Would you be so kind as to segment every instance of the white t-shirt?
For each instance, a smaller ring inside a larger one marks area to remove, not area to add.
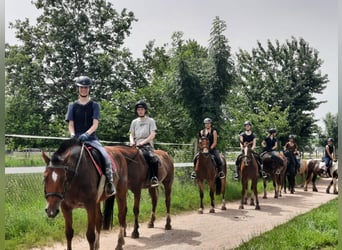
[[[157,129],[156,124],[154,119],[147,116],[143,117],[145,118],[141,118],[139,117],[133,120],[131,123],[129,132],[133,135],[135,143],[138,144],[145,139],[150,135],[152,131],[156,131]],[[153,141],[150,142],[150,143],[153,148]]]

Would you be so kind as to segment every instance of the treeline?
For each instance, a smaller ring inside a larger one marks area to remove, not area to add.
[[[68,103],[77,100],[77,90],[72,80],[79,75],[87,75],[96,82],[91,90],[91,97],[101,104],[101,120],[98,132],[100,139],[111,141],[127,141],[130,121],[135,117],[133,104],[142,99],[148,103],[150,115],[157,121],[158,130],[157,141],[168,142],[189,143],[196,137],[205,117],[210,117],[220,134],[219,147],[238,146],[238,134],[242,131],[244,120],[250,120],[253,124],[253,129],[261,140],[271,127],[277,128],[279,138],[284,144],[289,134],[294,134],[301,147],[312,144],[313,133],[318,133],[322,145],[329,135],[315,125],[313,112],[322,102],[317,101],[314,94],[321,94],[328,84],[328,76],[321,72],[322,61],[317,50],[313,48],[302,38],[292,37],[285,41],[268,41],[265,45],[258,42],[251,51],[241,49],[233,56],[226,33],[226,23],[218,17],[213,18],[208,46],[201,45],[195,40],[183,40],[183,32],[173,32],[170,43],[157,47],[152,40],[145,47],[142,58],[136,59],[124,45],[125,38],[130,35],[131,26],[138,21],[133,13],[125,9],[119,11],[110,3],[104,0],[67,1],[48,1],[38,0],[33,3],[43,14],[37,18],[35,25],[31,25],[28,20],[18,20],[10,25],[16,32],[16,37],[21,41],[20,45],[6,45],[5,57],[6,69],[6,133],[51,136],[67,136],[67,127],[64,121]],[[12,137],[5,142],[8,147],[14,148],[24,145],[28,147],[51,147],[51,141],[29,141]],[[329,133],[335,133],[337,142],[337,117],[329,113]]]

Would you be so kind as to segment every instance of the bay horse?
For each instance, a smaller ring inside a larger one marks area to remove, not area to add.
[[[245,144],[243,149],[243,153],[240,164],[240,172],[242,188],[241,201],[239,208],[240,209],[244,209],[244,204],[247,204],[247,197],[248,181],[251,180],[251,188],[252,192],[251,196],[250,205],[255,205],[255,210],[260,210],[260,207],[258,197],[257,186],[259,175],[257,160],[256,160],[251,147],[252,147],[251,143],[246,143],[248,144]],[[255,204],[254,201],[254,197],[255,199]]]
[[[202,136],[200,140],[200,151],[197,157],[195,166],[196,178],[199,189],[200,199],[200,208],[198,209],[198,213],[203,214],[204,204],[203,206],[204,188],[204,181],[206,180],[209,185],[209,192],[211,203],[211,207],[209,211],[211,213],[215,213],[214,194],[215,190],[217,195],[222,195],[222,199],[223,203],[221,207],[222,210],[226,210],[225,195],[226,177],[221,179],[218,175],[218,171],[217,170],[215,161],[212,156],[209,152],[209,140],[206,136]],[[226,160],[221,154],[222,170],[226,176],[227,171]]]
[[[152,212],[148,227],[153,228],[156,217],[155,215],[158,198],[158,187],[151,187],[151,184],[149,174],[149,168],[141,152],[138,148],[125,145],[116,145],[114,146],[107,146],[105,147],[107,151],[114,155],[119,155],[124,158],[127,166],[127,174],[121,177],[127,181],[127,185],[122,192],[127,192],[127,187],[134,195],[134,205],[133,209],[134,217],[134,227],[131,236],[133,238],[139,238],[139,222],[138,222],[141,192],[143,188],[147,188],[149,192],[152,202]],[[165,199],[165,203],[167,215],[166,219],[165,230],[172,230],[170,213],[171,203],[171,194],[174,177],[174,163],[172,157],[168,155],[168,153],[162,150],[154,150],[155,155],[158,157],[160,163],[158,170],[158,179],[160,184],[162,183],[164,187]],[[125,243],[124,238],[126,235],[126,226],[127,202],[125,198],[124,200],[119,202],[126,208],[121,214],[120,211],[120,205],[118,215],[120,227],[118,242],[116,249],[123,249],[122,247]],[[108,229],[112,226],[113,218],[114,197],[112,196],[107,199],[104,204],[104,229]],[[116,192],[121,193],[120,187],[118,187]]]
[[[296,174],[296,166],[297,164],[295,155],[290,150],[286,150],[285,149],[284,154],[287,159],[287,164],[286,171],[284,179],[284,191],[286,194],[286,178],[287,178],[290,192],[292,195],[295,191],[295,186],[296,180],[295,182]]]
[[[287,160],[283,154],[281,153],[277,154],[280,159],[275,159],[271,152],[267,152],[261,155],[263,166],[263,170],[271,179],[273,183],[274,191],[274,198],[277,198],[282,196],[281,192],[284,184],[285,172],[286,172]],[[268,180],[264,178],[263,181],[264,192],[263,199],[267,199],[267,193],[266,189],[267,183]]]
[[[73,218],[72,211],[76,208],[84,208],[87,213],[87,217],[88,221],[86,235],[89,245],[89,250],[94,250],[99,249],[99,238],[102,225],[102,215],[100,206],[100,202],[107,198],[103,191],[103,186],[98,187],[100,182],[104,184],[101,180],[105,180],[105,175],[101,175],[101,171],[96,163],[92,160],[92,156],[86,145],[81,143],[76,139],[71,139],[63,142],[57,151],[52,155],[51,159],[47,156],[45,152],[42,152],[42,156],[46,164],[44,175],[44,191],[47,204],[45,210],[48,217],[55,218],[59,212],[60,207],[64,216],[65,226],[65,233],[67,241],[67,250],[72,250],[72,239],[74,235],[73,224]],[[127,170],[125,159],[117,155],[113,160],[116,166],[121,166],[118,175],[124,175]],[[114,178],[116,188],[121,190],[122,181],[118,183],[118,178]],[[118,197],[123,198],[120,194],[116,194]]]

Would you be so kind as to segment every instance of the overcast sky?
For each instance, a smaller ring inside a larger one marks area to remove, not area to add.
[[[176,31],[183,31],[185,39],[194,39],[202,45],[207,47],[210,34],[210,30],[213,20],[217,16],[227,24],[226,38],[227,37],[233,53],[237,52],[239,48],[249,50],[255,46],[258,40],[266,47],[267,38],[273,41],[278,40],[282,42],[292,37],[305,39],[311,46],[319,51],[319,57],[323,60],[322,73],[328,75],[329,82],[323,94],[317,96],[318,100],[327,100],[327,104],[322,104],[315,112],[315,118],[321,120],[318,125],[323,125],[322,120],[329,111],[335,115],[338,111],[338,9],[337,0],[229,0],[116,0],[111,0],[116,10],[120,11],[124,8],[133,12],[139,20],[133,24],[131,35],[126,41],[125,46],[129,48],[135,56],[140,57],[141,53],[148,41],[155,40],[157,45],[171,42],[171,34]],[[25,16],[29,18],[31,23],[35,23],[35,18],[40,14],[31,3],[31,0],[5,0],[5,6],[6,42],[12,44],[17,43],[13,31],[8,29],[8,23],[17,19],[23,20]]]

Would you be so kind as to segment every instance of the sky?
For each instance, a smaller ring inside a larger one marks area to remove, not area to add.
[[[125,47],[129,48],[135,57],[141,57],[141,53],[148,41],[155,40],[157,47],[166,43],[170,44],[172,34],[178,30],[184,33],[183,39],[192,39],[204,46],[208,45],[212,23],[216,16],[225,21],[227,25],[225,35],[228,39],[232,54],[237,53],[241,49],[249,51],[256,46],[258,40],[266,47],[267,40],[273,41],[278,40],[282,43],[295,37],[297,39],[302,38],[319,52],[319,56],[324,62],[321,68],[323,74],[327,74],[329,81],[323,94],[315,95],[319,101],[328,101],[314,111],[315,118],[319,120],[318,125],[324,129],[324,124],[322,120],[328,112],[336,116],[338,109],[338,0],[238,0],[172,0],[168,1],[162,0],[109,0],[119,13],[123,8],[133,12],[138,21],[133,24],[130,37],[126,38]],[[5,42],[11,44],[18,43],[12,30],[8,29],[8,23],[18,19],[23,20],[27,17],[33,25],[36,18],[40,13],[31,2],[31,0],[5,0]]]

